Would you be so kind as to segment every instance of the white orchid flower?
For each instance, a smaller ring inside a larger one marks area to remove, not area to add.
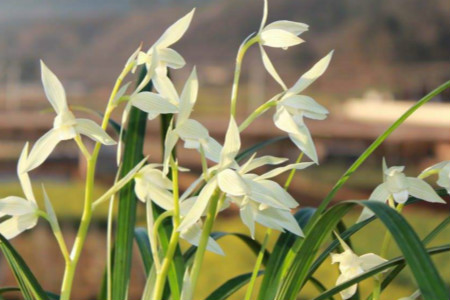
[[[371,269],[387,261],[387,260],[373,253],[365,254],[361,256],[356,255],[346,243],[338,236],[338,238],[344,250],[344,252],[338,254],[334,253],[331,253],[331,258],[332,264],[338,263],[339,265],[340,275],[337,280],[336,285],[339,285],[358,276]],[[340,292],[341,297],[345,300],[352,297],[356,292],[357,288],[357,284],[355,284]]]
[[[0,233],[7,239],[12,239],[24,231],[36,226],[39,216],[39,211],[32,188],[29,177],[25,170],[28,152],[28,143],[27,143],[21,153],[18,164],[17,171],[20,183],[24,193],[25,198],[15,196],[11,196],[1,199],[0,200],[0,217],[10,216],[10,218],[0,223]]]
[[[200,152],[203,152],[206,158],[215,162],[219,161],[221,146],[217,141],[210,136],[208,130],[202,124],[195,120],[190,118],[190,115],[197,99],[198,89],[198,80],[196,70],[194,68],[184,86],[181,96],[179,96],[170,79],[166,75],[156,76],[154,81],[156,89],[160,92],[161,95],[173,103],[178,103],[178,115],[172,127],[168,130],[165,141],[164,164],[164,172],[166,173],[168,170],[170,156],[178,140],[181,139],[184,141],[184,147],[188,149],[196,149]]]
[[[420,177],[424,174],[426,174],[433,171],[437,171],[438,173],[438,179],[436,183],[441,187],[445,188],[450,195],[450,161],[443,161],[428,168],[423,171],[419,176]]]
[[[273,117],[275,125],[280,129],[287,132],[293,143],[306,155],[316,163],[318,163],[318,159],[314,143],[308,128],[304,122],[304,118],[308,118],[318,120],[324,120],[327,116],[328,110],[310,97],[299,94],[310,85],[325,72],[331,59],[333,51],[331,52],[314,65],[311,69],[301,76],[293,86],[285,92],[277,104],[276,112]]]
[[[217,188],[228,196],[229,200],[240,206],[242,220],[249,228],[254,237],[254,222],[260,223],[268,227],[283,231],[285,229],[302,236],[302,232],[294,218],[290,213],[290,210],[299,204],[277,183],[269,179],[293,168],[302,169],[312,164],[306,163],[293,164],[275,169],[259,176],[255,174],[247,173],[253,170],[264,165],[271,164],[275,165],[283,163],[286,159],[269,156],[254,159],[254,156],[245,164],[241,168],[236,164],[235,158],[239,151],[241,145],[238,127],[233,117],[231,117],[229,126],[226,134],[224,146],[221,152],[221,158],[219,164],[215,170],[217,175],[210,179],[200,193],[196,201],[189,212],[183,220],[179,228],[190,226],[199,220],[204,213],[211,198]]]
[[[388,200],[391,196],[396,203],[403,204],[407,201],[410,195],[428,202],[437,203],[446,203],[443,199],[439,197],[432,187],[428,183],[421,179],[414,177],[408,177],[403,173],[405,166],[395,166],[388,168],[384,159],[383,160],[383,183],[376,187],[369,197],[369,200],[374,200],[384,202]],[[364,208],[362,213],[358,220],[360,222],[370,218],[373,214],[369,209]]]
[[[274,22],[267,25],[266,24],[268,12],[268,1],[264,0],[264,8],[262,21],[257,35],[259,38],[259,47],[261,52],[263,64],[270,75],[282,86],[283,90],[288,89],[277,72],[263,47],[264,46],[286,49],[290,47],[304,42],[305,41],[298,37],[300,34],[308,30],[309,26],[303,23],[283,20]]]
[[[168,68],[178,69],[181,68],[185,65],[185,61],[179,53],[169,47],[181,39],[187,30],[191,22],[195,9],[194,9],[170,26],[147,52],[139,52],[137,59],[137,65],[146,64],[147,70],[151,73],[155,71],[159,73],[166,74]],[[158,59],[153,59],[156,54]],[[149,74],[150,78],[153,74]]]
[[[84,135],[92,139],[97,142],[107,145],[113,145],[117,143],[97,124],[93,121],[88,119],[77,119],[69,109],[67,102],[64,88],[59,80],[52,71],[49,70],[45,64],[41,60],[41,76],[43,85],[47,98],[57,114],[54,120],[53,128],[40,138],[34,145],[28,157],[26,171],[34,169],[43,163],[51,153],[58,143],[61,141],[73,139],[79,135]]]
[[[160,164],[149,164],[139,170],[139,171],[135,176],[135,192],[139,200],[143,202],[151,201],[168,212],[174,209],[172,189],[172,182],[162,171],[156,168],[163,166]],[[180,231],[180,237],[192,244],[197,246],[199,242],[201,234],[201,224],[198,222]],[[187,199],[181,198],[180,201],[180,216],[184,217],[189,211],[196,199],[196,197],[192,197]],[[209,238],[207,249],[212,252],[223,255],[223,251],[214,239]]]

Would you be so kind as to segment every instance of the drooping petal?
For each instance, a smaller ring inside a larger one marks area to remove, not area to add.
[[[156,204],[165,210],[173,210],[174,205],[173,201],[173,197],[172,193],[167,190],[159,188],[155,186],[150,186],[147,192],[148,197]]]
[[[304,236],[303,232],[298,223],[290,211],[280,210],[272,208],[270,208],[259,211],[259,215],[263,215],[267,218],[271,218],[273,221],[286,230],[291,232],[299,236]]]
[[[242,173],[247,173],[262,166],[267,165],[277,165],[285,162],[289,159],[285,158],[281,158],[273,156],[262,156],[262,157],[251,159],[244,164],[240,169],[241,174]]]
[[[54,109],[58,114],[63,111],[68,109],[66,99],[65,91],[62,84],[53,72],[46,66],[41,59],[41,78],[45,93],[47,98]]]
[[[395,202],[402,204],[404,203],[408,200],[408,196],[409,196],[408,190],[404,189],[406,190],[399,191],[401,192],[392,193],[393,198]]]
[[[181,237],[193,245],[198,246],[200,242],[202,232],[200,227],[197,223],[182,231],[180,235]],[[216,241],[210,237],[209,236],[207,246],[207,250],[215,253],[220,255],[224,255],[224,252]]]
[[[387,261],[387,260],[373,253],[368,253],[359,257],[361,262],[361,266],[364,271],[366,271],[375,267]]]
[[[222,149],[222,145],[219,144],[214,138],[210,137],[205,140],[206,141],[201,143],[206,158],[212,161],[217,163],[220,161],[220,157]]]
[[[179,97],[177,92],[172,82],[168,77],[167,75],[157,74],[159,75],[154,76],[152,81],[156,90],[165,98],[167,98],[172,104],[177,105],[179,101]]]
[[[36,211],[37,207],[35,203],[27,200],[20,197],[13,196],[9,196],[0,200],[0,216],[9,215],[14,216],[18,216],[32,213]]]
[[[42,186],[43,194],[44,198],[44,202],[48,217],[51,224],[51,225],[55,225],[59,227],[57,217],[50,200],[46,191],[43,185]]]
[[[288,89],[287,88],[285,84],[276,70],[267,54],[264,49],[261,45],[259,45],[261,53],[263,64],[266,70],[273,78],[283,89],[284,90]]]
[[[261,41],[262,45],[270,47],[281,48],[286,49],[289,47],[297,45],[305,41],[296,35],[290,32],[284,30],[276,29],[265,29],[260,33]]]
[[[130,103],[134,106],[145,112],[149,113],[149,119],[152,119],[160,114],[165,114],[174,113],[178,112],[178,107],[171,103],[166,99],[157,94],[150,92],[140,92],[130,97]]]
[[[174,69],[178,69],[182,68],[185,64],[185,61],[183,57],[176,51],[172,49],[168,48],[157,49],[159,57],[159,58],[163,64],[164,63],[168,67]]]
[[[113,145],[117,144],[98,124],[91,120],[87,119],[76,119],[76,123],[75,128],[78,133],[86,136],[92,139],[97,142],[101,143],[105,145]]]
[[[281,167],[274,169],[264,174],[259,177],[261,179],[269,179],[277,176],[287,171],[289,171],[293,169],[300,170],[304,169],[312,165],[314,165],[314,163],[310,162],[304,162],[302,163],[297,163],[291,164]]]
[[[250,204],[246,204],[240,208],[240,216],[243,223],[249,228],[251,235],[251,236],[254,240],[255,236],[255,216],[252,208]]]
[[[263,29],[266,23],[268,14],[268,0],[264,0],[263,13],[262,19],[258,33],[262,32]]]
[[[385,202],[388,198],[390,194],[386,186],[386,183],[382,183],[375,188],[369,197],[369,200],[374,200],[382,202]]]
[[[199,85],[195,66],[185,84],[182,92],[180,97],[179,112],[177,122],[182,123],[187,120],[188,120],[191,113],[194,105],[197,99],[198,91],[198,87]]]
[[[226,168],[235,162],[235,158],[239,151],[241,146],[241,142],[240,138],[239,129],[237,125],[233,116],[231,116],[228,128],[226,134],[223,149],[222,147],[220,162],[220,168]]]
[[[350,298],[356,293],[357,289],[357,284],[355,284],[345,289],[340,292],[341,297],[345,300]],[[353,277],[348,275],[349,274],[341,274],[338,278],[336,284],[337,285],[339,285],[353,278],[354,276]]]
[[[413,196],[428,202],[437,203],[447,203],[440,197],[439,197],[432,187],[429,184],[422,180],[417,178],[411,177],[407,177],[408,187],[408,192]]]
[[[281,105],[286,106],[305,111],[306,112],[311,112],[315,113],[319,115],[325,115],[324,118],[326,118],[326,115],[329,113],[327,109],[323,106],[318,103],[312,98],[308,96],[300,95],[293,95],[288,97],[284,97],[280,102]]]
[[[438,163],[427,168],[420,173],[418,177],[421,178],[422,176],[430,171],[435,170],[439,170],[445,167],[446,166],[450,166],[450,161],[443,161],[439,163]]]
[[[22,151],[18,162],[17,171],[19,180],[26,199],[35,203],[36,203],[30,179],[28,174],[26,171],[28,155],[28,142],[27,142],[24,147]]]
[[[250,187],[251,191],[249,196],[253,201],[269,206],[280,209],[289,210],[289,209],[285,204],[281,202],[281,199],[275,198],[271,190],[267,188],[264,184],[256,181],[247,179],[246,176],[244,176],[246,184]]]
[[[217,176],[218,180],[218,184],[221,190],[229,195],[234,196],[241,196],[250,193],[250,189],[241,176],[236,171],[229,169],[220,172]]]
[[[450,163],[448,162],[447,162],[438,173],[438,179],[436,183],[440,186],[447,189],[448,192],[450,189]]]
[[[210,200],[214,193],[217,187],[217,178],[213,177],[204,187],[200,193],[196,201],[186,216],[185,216],[180,225],[179,231],[187,230],[186,229],[196,223],[201,217],[208,205]]]
[[[0,233],[7,239],[11,239],[15,237],[24,231],[33,227],[37,224],[38,218],[36,214],[32,213],[33,214],[28,214],[12,217],[0,223]]]
[[[42,164],[48,157],[60,141],[60,137],[59,130],[53,129],[44,134],[38,141],[36,141],[28,157],[26,165],[25,172],[29,172]]]
[[[300,93],[310,85],[325,72],[331,60],[334,51],[332,51],[313,66],[313,67],[300,77],[300,79],[295,83],[293,87],[288,90],[288,95],[295,95]]]
[[[296,200],[283,188],[277,183],[273,181],[269,180],[258,180],[258,184],[260,184],[266,188],[267,190],[271,192],[272,196],[285,206],[285,207],[290,208],[294,208],[298,206],[298,204]]]
[[[209,136],[208,130],[201,123],[197,121],[192,119],[188,119],[181,124],[175,128],[177,134],[183,139],[192,139],[194,140],[207,139]]]
[[[265,26],[264,30],[277,29],[287,31],[297,36],[306,31],[310,28],[307,24],[296,22],[284,20],[279,20],[281,21],[276,21],[269,24],[269,25]]]
[[[156,47],[161,48],[165,48],[177,42],[184,34],[187,30],[189,26],[195,11],[195,8],[183,17],[178,20],[165,31],[155,44]]]

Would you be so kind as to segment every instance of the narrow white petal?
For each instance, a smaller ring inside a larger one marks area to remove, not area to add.
[[[76,123],[75,128],[78,133],[86,136],[92,139],[97,142],[101,143],[105,145],[113,145],[117,144],[98,124],[91,120],[87,119],[76,119]]]
[[[154,186],[149,186],[149,188],[147,192],[149,199],[159,206],[165,210],[173,210],[174,204],[173,197],[172,193],[167,190]]]
[[[130,97],[130,103],[134,106],[147,113],[152,114],[152,119],[156,115],[162,114],[175,113],[178,111],[178,107],[171,103],[166,99],[157,94],[150,92],[140,92]]]
[[[300,170],[304,169],[312,165],[314,165],[314,163],[310,162],[304,162],[302,163],[297,163],[291,164],[281,167],[274,169],[264,174],[259,177],[261,179],[269,179],[277,176],[287,171],[289,171],[293,169]]]
[[[131,54],[126,63],[125,66],[126,67],[131,64],[137,62],[137,59],[141,51],[142,46],[142,42],[135,51]]]
[[[34,145],[28,157],[26,165],[25,172],[29,172],[42,164],[52,152],[56,146],[60,141],[60,135],[58,130],[52,129],[42,136]]]
[[[285,49],[289,47],[297,45],[304,42],[301,38],[290,32],[284,30],[276,29],[271,29],[267,30],[265,29],[260,33],[261,41],[262,45],[270,47],[281,48]]]
[[[302,134],[289,134],[290,138],[299,149],[304,152],[304,154],[308,156],[314,163],[318,164],[318,159],[317,154],[314,143],[311,136],[309,131],[306,126],[301,127],[302,131]]]
[[[341,297],[345,300],[350,298],[356,293],[357,289],[357,284],[355,284],[340,292]],[[336,284],[336,285],[340,285],[340,284],[345,282],[353,278],[354,277],[350,277],[345,274],[341,274],[338,278]]]
[[[255,236],[255,216],[252,208],[251,205],[248,204],[243,206],[240,209],[240,216],[243,223],[249,228],[251,235],[251,236],[254,240]]]
[[[361,267],[362,267],[364,271],[366,271],[375,267],[387,261],[387,260],[373,253],[367,253],[369,254],[365,254],[359,257],[361,262]]]
[[[265,187],[268,191],[270,191],[274,198],[276,199],[286,207],[289,208],[294,208],[298,206],[298,204],[296,200],[283,188],[277,183],[273,181],[269,180],[258,180],[258,183]]]
[[[288,90],[288,95],[293,95],[298,94],[308,87],[310,85],[325,72],[331,60],[334,51],[332,51],[328,54],[318,62],[309,70],[304,74],[301,77],[294,85],[291,89]]]
[[[161,48],[165,48],[177,42],[184,34],[187,30],[189,26],[193,16],[195,9],[193,10],[177,21],[166,30],[160,38],[155,44],[156,47]]]
[[[45,92],[46,96],[50,103],[53,107],[56,112],[59,113],[64,110],[68,110],[66,99],[65,91],[62,84],[53,72],[46,66],[41,59],[41,78],[42,82]]]
[[[196,201],[189,212],[184,218],[180,225],[179,231],[187,230],[186,229],[196,223],[200,219],[208,205],[211,198],[215,191],[217,187],[217,180],[214,176],[204,187],[200,193]]]
[[[375,188],[369,197],[368,201],[369,200],[374,200],[382,202],[385,202],[388,198],[390,196],[390,192],[387,190],[386,183],[382,183]]]
[[[276,220],[275,220],[271,217],[261,213],[262,212],[257,212],[255,218],[256,222],[260,223],[261,224],[266,227],[271,228],[275,230],[277,230],[281,232],[284,232],[284,230],[282,226],[278,224]]]
[[[28,174],[26,171],[28,155],[28,142],[27,142],[24,147],[21,153],[18,164],[17,169],[17,171],[20,183],[25,196],[28,200],[33,202],[36,203],[30,179]]]
[[[408,187],[408,192],[413,196],[428,202],[437,203],[447,203],[440,197],[439,197],[432,187],[429,184],[422,180],[417,178],[411,177],[407,177]]]
[[[262,204],[281,209],[288,210],[290,209],[285,205],[285,204],[280,201],[283,199],[277,199],[269,188],[265,187],[267,186],[263,184],[262,183],[251,180],[246,179],[246,184],[250,187],[251,191],[250,196],[251,200],[255,201]]]
[[[280,105],[277,108],[276,112],[273,117],[274,123],[276,127],[288,133],[299,134],[301,134],[299,127],[305,125],[300,125],[295,121],[293,117],[284,106]]]
[[[222,145],[219,144],[214,138],[210,137],[205,140],[206,141],[201,143],[206,158],[212,161],[217,163],[220,161],[220,157],[222,149]]]
[[[241,196],[250,193],[250,189],[245,182],[241,176],[235,171],[230,169],[226,169],[217,175],[218,180],[218,184],[221,190],[229,195],[234,196]]]
[[[57,217],[50,200],[44,186],[42,186],[43,194],[44,198],[44,202],[47,213],[48,216],[51,223],[58,226],[58,222]]]
[[[177,104],[179,101],[179,97],[177,92],[172,82],[168,77],[167,75],[159,74],[155,76],[154,76],[152,81],[156,90],[165,98],[169,99],[169,101],[173,104]]]
[[[276,70],[267,54],[264,49],[261,45],[259,45],[262,57],[263,64],[268,73],[272,76],[275,81],[284,89],[282,90],[286,90],[287,88],[285,84]]]
[[[264,30],[277,29],[287,31],[297,36],[306,31],[310,28],[307,24],[296,22],[284,20],[279,20],[281,21],[276,21],[269,24],[269,25],[265,26]]]
[[[197,99],[199,85],[196,70],[195,66],[185,84],[182,92],[180,97],[179,112],[177,122],[182,123],[188,119],[192,111],[194,105]]]
[[[180,137],[180,138],[185,139],[192,139],[194,140],[205,139],[209,138],[209,134],[207,129],[201,123],[197,121],[192,119],[188,119],[179,125],[178,124],[175,130]]]
[[[170,156],[171,156],[174,149],[179,138],[178,134],[174,131],[173,130],[171,126],[170,126],[166,134],[166,137],[164,143],[164,152],[163,165],[164,165],[163,169],[163,173],[166,174],[168,173],[170,161]]]
[[[436,183],[440,186],[445,188],[448,189],[450,188],[450,163],[446,162],[448,163],[439,171],[438,175],[438,179]]]
[[[260,33],[263,29],[267,21],[268,11],[268,0],[264,0],[263,13],[262,20],[260,26],[259,31]]]
[[[33,227],[37,224],[38,219],[37,215],[33,214],[28,214],[24,215],[9,218],[9,219],[1,223],[0,224],[0,233],[7,239],[11,239],[15,237],[24,231]]]
[[[200,242],[201,236],[202,231],[200,226],[196,223],[181,232],[180,236],[187,241],[193,245],[198,246]],[[215,253],[220,255],[224,255],[224,252],[216,241],[210,237],[209,237],[207,245],[207,250]]]
[[[312,98],[308,96],[300,95],[293,95],[288,97],[284,97],[280,102],[280,104],[284,106],[288,106],[293,108],[302,110],[319,114],[323,115],[327,115],[329,113],[327,109],[323,106],[318,103]]]
[[[181,202],[188,198],[199,185],[203,180],[204,179],[203,176],[201,176],[198,178],[192,183],[190,185],[185,191],[180,198],[180,202]]]
[[[176,51],[172,49],[168,48],[164,48],[156,50],[158,51],[159,59],[166,65],[170,68],[174,69],[178,69],[182,68],[185,64],[186,63],[183,57]]]
[[[281,158],[273,156],[263,156],[258,158],[252,159],[248,161],[240,168],[240,172],[243,173],[247,173],[262,166],[267,165],[277,165],[285,162],[289,159],[285,158]]]
[[[268,218],[272,218],[274,222],[288,231],[289,231],[299,236],[304,236],[303,232],[298,223],[290,211],[278,210],[279,209],[270,208],[260,211],[259,213],[267,217]]]
[[[36,209],[37,208],[35,203],[27,200],[20,197],[12,196],[11,196],[1,199],[0,200],[0,212],[2,216],[6,215],[17,216],[33,213]]]
[[[241,146],[241,142],[240,138],[239,129],[237,125],[233,116],[231,116],[228,128],[226,134],[225,138],[224,145],[221,152],[220,168],[226,168],[235,162],[235,158],[239,151]]]
[[[443,168],[448,165],[450,165],[450,161],[443,161],[441,162],[436,164],[429,167],[422,171],[418,177],[420,178],[422,175],[428,173],[430,171],[435,170],[439,170]]]

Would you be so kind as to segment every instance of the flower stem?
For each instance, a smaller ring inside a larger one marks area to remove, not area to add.
[[[66,266],[63,278],[60,300],[69,300],[70,298],[73,281],[77,265],[86,239],[87,233],[92,217],[93,208],[92,204],[93,200],[93,190],[95,179],[95,175],[97,160],[102,143],[97,142],[92,153],[87,159],[86,181],[85,190],[84,208],[79,228],[70,256],[70,262],[66,263]],[[115,106],[113,102],[123,80],[127,74],[131,71],[132,65],[130,64],[129,66],[125,67],[117,79],[110,96],[105,111],[104,117],[102,123],[102,129],[106,131],[111,114]]]
[[[221,191],[217,188],[211,197],[205,222],[199,243],[194,260],[192,269],[191,274],[191,284],[192,290],[194,293],[198,279],[204,256],[207,246],[208,241],[216,216],[218,205],[221,199],[224,195],[221,197]]]
[[[272,99],[265,103],[260,106],[245,119],[239,127],[239,131],[241,132],[247,128],[252,122],[266,111],[277,104],[276,100],[273,97]]]
[[[172,173],[173,197],[174,202],[173,219],[173,229],[166,255],[165,255],[160,272],[157,272],[157,276],[156,280],[154,293],[153,298],[155,300],[160,300],[162,297],[166,280],[167,275],[171,264],[172,264],[173,257],[177,247],[180,233],[178,229],[180,222],[179,192],[178,183],[178,165],[171,156],[170,160]],[[156,227],[156,221],[155,224]]]
[[[242,62],[246,52],[251,46],[259,41],[259,36],[255,36],[253,37],[245,40],[241,45],[238,51],[238,53],[236,59],[236,63],[233,83],[231,97],[231,115],[235,117],[236,113],[237,94],[238,94],[239,81],[241,72],[241,68]]]

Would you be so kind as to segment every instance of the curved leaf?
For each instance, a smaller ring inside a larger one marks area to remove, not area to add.
[[[143,263],[144,269],[146,276],[149,276],[150,269],[153,264],[153,259],[151,251],[149,238],[146,229],[141,227],[139,227],[134,229],[134,235],[141,257]]]
[[[249,282],[252,275],[251,271],[250,273],[242,274],[235,277],[227,281],[211,293],[205,300],[225,300],[238,290]],[[264,272],[262,271],[258,272],[258,276],[262,274]]]

